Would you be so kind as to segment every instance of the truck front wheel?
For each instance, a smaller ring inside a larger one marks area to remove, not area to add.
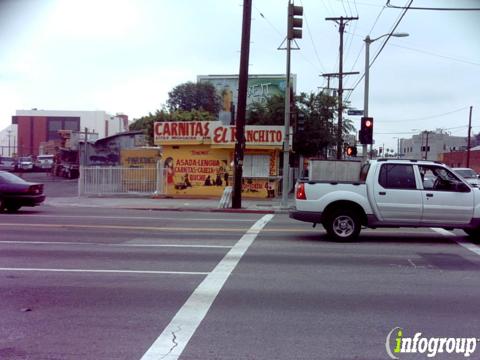
[[[328,235],[332,237],[338,241],[350,241],[356,239],[360,233],[361,227],[360,221],[358,216],[355,212],[348,210],[339,210],[334,211],[323,224],[326,230]]]
[[[479,239],[480,237],[480,228],[475,228],[477,229],[464,229],[464,233],[465,231],[469,236],[474,238],[475,239]]]

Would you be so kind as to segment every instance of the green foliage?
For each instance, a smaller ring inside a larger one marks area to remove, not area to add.
[[[267,102],[263,103],[258,103],[258,102],[251,104],[247,110],[247,121],[246,121],[248,125],[284,125],[285,113],[284,115],[285,104],[285,100],[284,96],[275,95],[267,99]]]
[[[167,101],[168,108],[170,112],[183,111],[188,112],[196,110],[198,111],[207,112],[215,116],[217,116],[222,107],[221,99],[216,90],[213,84],[206,82],[195,83],[191,82],[187,82],[179,85],[169,92],[169,98]]]
[[[303,93],[295,97],[294,113],[291,124],[294,128],[293,145],[293,150],[297,155],[310,156],[326,156],[327,149],[336,145],[337,123],[334,119],[336,113],[335,110],[337,106],[337,98],[321,93]],[[276,95],[270,98],[264,103],[255,103],[249,106],[247,116],[247,124],[254,125],[284,125],[284,119],[285,97]],[[296,131],[295,120],[295,114],[301,112],[304,114],[304,131],[300,132]],[[351,119],[343,119],[342,135],[346,135],[355,131]]]

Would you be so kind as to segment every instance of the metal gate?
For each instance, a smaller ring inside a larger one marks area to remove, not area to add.
[[[166,182],[165,170],[162,163],[158,162],[156,167],[142,168],[121,167],[117,166],[100,167],[98,166],[90,167],[80,166],[80,174],[78,182],[78,190],[79,196],[86,195],[103,195],[126,194],[137,194],[166,195]]]

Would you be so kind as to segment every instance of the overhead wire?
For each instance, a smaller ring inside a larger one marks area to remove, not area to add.
[[[392,43],[388,44],[391,46],[400,48],[417,52],[426,54],[432,56],[446,59],[463,63],[474,65],[480,65],[480,62],[476,62],[468,59],[463,59],[454,57],[449,55],[441,54],[430,51],[420,49]],[[360,37],[362,36],[356,34],[352,36]],[[363,50],[364,46],[364,44],[362,48]]]
[[[283,33],[274,26],[272,22],[270,22],[263,12],[258,9],[254,4],[253,6],[254,8],[265,21],[282,37],[286,35]],[[318,55],[318,53],[314,45],[314,50],[317,55],[317,60],[319,61],[320,67],[320,68],[301,52],[300,53],[301,56],[314,67],[318,69],[319,71],[323,71],[324,67]],[[308,24],[307,27],[308,29]]]
[[[405,119],[388,121],[383,121],[386,123],[403,122],[418,121],[431,119],[441,117],[455,113],[462,111],[470,107],[466,106],[461,108],[447,112],[423,117],[409,119]]]
[[[385,47],[392,35],[394,33],[401,21],[404,17],[408,10],[408,8],[413,2],[413,0],[410,0],[409,3],[402,14],[397,22],[389,33],[389,34],[385,39],[381,47],[377,53],[374,58],[369,65],[369,68],[373,65],[378,57]]]
[[[480,66],[480,62],[475,62],[463,59],[453,57],[434,53],[429,51],[414,48],[405,46],[403,45],[389,44],[392,46],[410,50],[422,53],[433,56],[447,59],[455,61],[473,65],[478,66]]]
[[[365,43],[363,42],[362,41],[362,45],[359,51],[351,68],[351,71],[352,73],[359,59],[361,54],[363,51],[365,47]],[[377,16],[368,34],[370,35],[373,30],[378,22],[379,19],[383,13],[384,9],[385,11],[385,6],[383,6]],[[354,92],[353,91],[349,93],[346,100],[348,101],[352,92]],[[356,0],[354,0],[355,2],[355,7],[356,5]],[[357,17],[358,15],[358,8],[357,10]],[[355,36],[354,34],[351,35]]]
[[[409,0],[407,7],[402,13],[397,20],[391,31],[389,33],[385,40],[382,44],[379,50],[372,61],[368,64],[368,68],[370,68],[374,63],[378,57],[385,47],[395,30],[398,26],[408,10],[408,6],[410,6],[413,2],[413,0]],[[348,101],[351,95],[360,83],[364,78],[365,77],[365,73],[363,73],[363,74],[355,84],[352,90],[347,98],[347,102]]]
[[[408,7],[408,9],[413,10],[419,10],[438,11],[480,11],[480,8],[444,8],[424,7]],[[399,9],[407,9],[404,7],[392,5],[390,4],[390,0],[387,0],[386,6],[390,8]]]
[[[304,12],[303,18],[304,18],[308,34],[309,37],[317,60],[322,70],[322,72],[326,72],[325,67],[322,62],[320,58],[319,54],[315,45],[312,34],[310,28],[308,20],[306,15]],[[302,0],[300,0],[300,4],[303,6]]]

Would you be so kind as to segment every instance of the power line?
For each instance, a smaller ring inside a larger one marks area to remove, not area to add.
[[[347,17],[351,16],[350,15],[347,10],[344,3],[344,0],[341,0],[341,3]]]
[[[468,108],[469,107],[464,107],[451,111],[439,114],[432,115],[424,117],[408,119],[397,120],[389,121],[385,121],[385,123],[405,122],[415,121],[426,120],[441,117],[455,113],[462,111]]]
[[[284,34],[274,26],[260,10],[254,5],[253,6],[255,9],[264,20],[281,36],[284,36]]]
[[[390,38],[397,28],[403,18],[407,12],[409,7],[413,2],[413,0],[410,0],[409,3],[395,25],[386,38],[381,47],[372,61],[369,65],[369,68],[373,65],[380,54],[383,50]]]
[[[390,0],[387,0],[386,6],[390,8],[399,9],[423,10],[436,11],[480,11],[480,8],[443,8],[423,7],[413,7],[407,6],[407,8],[399,6],[392,5],[390,4]]]
[[[312,46],[313,47],[316,58],[319,63],[322,70],[322,72],[326,72],[325,68],[321,60],[314,42],[313,38],[308,21],[305,13],[303,16],[303,17],[305,20],[305,22],[309,38],[310,38]],[[300,1],[300,3],[303,7],[303,4],[301,0]]]
[[[320,60],[317,50],[314,44],[313,43],[313,39],[310,32],[307,22],[305,18],[306,25],[307,23],[307,27],[312,43],[317,59],[320,65],[319,69],[316,64],[315,64],[307,57],[301,52],[300,53],[301,56],[314,67],[321,71],[319,72],[324,72],[324,67],[321,61]],[[254,4],[253,6],[254,8],[263,19],[282,37],[285,35],[273,25],[268,19],[265,15],[265,14],[260,11]]]
[[[362,43],[362,47],[360,49],[352,66],[351,72],[354,69],[365,47],[365,43]],[[385,6],[383,6],[377,16],[368,34],[370,35],[377,23],[385,8]],[[350,97],[351,93],[350,93],[347,98],[347,101]],[[354,0],[355,2],[355,8],[356,6],[356,0]],[[360,80],[360,82],[362,78],[363,80],[364,74]],[[354,34],[352,34],[352,36],[357,36]],[[354,89],[356,86],[355,84]],[[358,15],[358,10],[357,13]]]
[[[475,62],[467,60],[460,59],[449,56],[438,54],[424,50],[414,48],[401,45],[390,44],[392,46],[407,49],[409,50],[418,52],[433,56],[447,59],[455,61],[473,65],[480,66],[480,63]]]
[[[350,16],[354,16],[350,3],[350,2],[349,0],[345,0],[347,1],[347,5],[350,12]],[[358,12],[356,15],[358,16]]]
[[[480,63],[471,60],[458,58],[448,55],[441,54],[430,51],[420,49],[391,43],[388,45],[395,47],[401,48],[417,52],[426,54],[432,56],[443,58],[450,60],[464,63],[474,65],[480,65]],[[344,32],[351,34],[352,36],[361,37],[361,36],[356,34],[350,33],[347,31]],[[364,48],[364,44],[362,48],[363,49]]]
[[[370,3],[358,1],[355,1],[356,4],[367,6],[374,7],[384,7],[384,5],[381,5]],[[335,0],[338,1],[343,1],[341,0]],[[358,16],[358,12],[357,10],[357,14]]]
[[[356,13],[356,16],[358,16],[359,12],[358,14],[358,10],[356,0],[354,0],[354,5]]]
[[[387,43],[398,26],[408,10],[408,8],[413,2],[413,0],[409,0],[409,5],[408,3],[407,7],[400,16],[387,37],[386,38],[382,45],[380,49],[375,56],[372,62],[368,64],[369,70],[383,50]],[[365,77],[365,73],[363,73],[363,74],[353,87],[352,93],[351,91],[346,100],[348,101],[351,95],[355,90],[359,84],[363,79]]]

